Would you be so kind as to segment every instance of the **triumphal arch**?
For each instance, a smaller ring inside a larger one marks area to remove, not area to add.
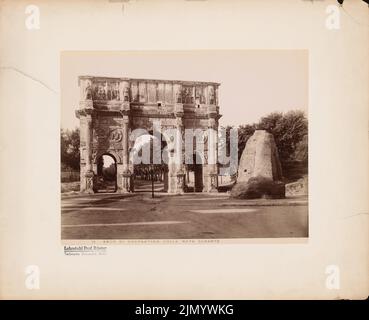
[[[174,129],[184,138],[186,129],[218,130],[218,121],[221,116],[219,113],[218,96],[219,83],[209,82],[143,79],[79,76],[80,100],[76,115],[80,121],[80,154],[81,192],[91,193],[96,191],[94,186],[98,168],[99,157],[106,154],[112,156],[116,164],[116,188],[118,192],[133,192],[135,180],[134,167],[130,154],[136,142],[130,137],[136,129],[143,129],[152,134],[154,127],[154,123],[159,121],[163,130]],[[218,179],[217,149],[209,151],[205,142],[204,154],[197,165],[196,174],[197,179],[195,191],[210,192],[217,191]],[[176,162],[170,160],[167,167],[165,191],[169,193],[181,193],[186,192],[186,175],[191,168],[185,161]],[[212,163],[208,161],[210,151],[216,159]],[[169,159],[173,152],[169,147]]]

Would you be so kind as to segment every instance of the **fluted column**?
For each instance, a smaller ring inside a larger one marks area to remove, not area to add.
[[[85,128],[85,141],[86,145],[85,152],[85,166],[84,181],[82,181],[83,187],[81,184],[81,190],[86,193],[93,193],[93,182],[94,174],[92,168],[92,118],[91,114],[87,114],[85,118],[86,123]]]
[[[185,172],[183,162],[183,146],[184,148],[183,140],[184,134],[183,113],[183,104],[179,103],[175,103],[175,108],[176,126],[175,133],[175,139],[169,148],[169,162],[168,164],[169,174],[168,193],[175,193],[179,194],[184,193],[185,189]],[[176,96],[178,99],[178,94]],[[180,101],[179,99],[176,101]]]
[[[177,132],[177,150],[176,179],[177,179],[176,184],[176,194],[180,194],[185,192],[185,187],[186,183],[185,178],[186,174],[183,162],[183,149],[184,145],[183,140],[184,135],[183,112],[183,105],[182,108],[180,112],[176,112]]]
[[[79,107],[76,111],[76,115],[80,120],[80,135],[81,145],[86,147],[81,148],[81,152],[85,152],[81,154],[80,171],[80,191],[84,193],[94,193],[93,189],[94,175],[92,165],[92,133],[93,99],[93,77],[82,76],[78,78],[78,83],[80,91],[79,103]]]
[[[92,166],[91,162],[91,158],[92,152],[91,153],[92,134],[92,119],[91,115],[87,115],[86,118],[86,153],[85,157],[86,165],[86,171],[91,171]]]
[[[207,151],[208,155],[207,159],[208,159],[206,164],[204,167],[204,192],[217,192],[218,184],[218,161],[217,156],[218,156],[217,152],[218,134],[218,125],[216,117],[212,114],[209,114],[208,123],[208,146]]]

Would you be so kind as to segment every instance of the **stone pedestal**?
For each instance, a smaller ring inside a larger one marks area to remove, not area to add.
[[[132,181],[133,177],[131,172],[129,170],[125,170],[120,176],[121,176],[121,181],[119,191],[122,193],[127,193],[132,192]]]
[[[177,172],[176,176],[177,180],[175,193],[177,194],[181,194],[185,192],[185,177],[186,175],[184,171],[182,170],[181,170]]]
[[[179,168],[175,165],[170,166],[169,164],[169,174],[165,175],[168,177],[167,188],[168,193],[175,194],[180,194],[184,193],[186,188],[185,181],[186,174],[185,171],[180,168]],[[166,183],[164,179],[164,181],[164,186]]]
[[[218,189],[218,177],[217,168],[213,165],[205,165],[203,166],[204,176],[204,183],[203,192],[218,192],[217,187]]]
[[[209,192],[218,192],[218,175],[217,173],[213,173],[211,174],[210,175],[210,183]]]
[[[90,194],[94,193],[94,174],[92,170],[90,170],[85,172],[83,179],[81,182],[81,192],[85,193]]]

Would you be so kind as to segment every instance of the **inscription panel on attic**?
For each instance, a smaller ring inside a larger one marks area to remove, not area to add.
[[[131,131],[138,128],[152,131],[154,121],[159,120],[163,129],[168,128],[175,128],[183,132],[186,128],[207,130],[209,128],[218,129],[219,111],[218,101],[219,83],[210,82],[143,79],[116,78],[81,76],[78,82],[80,89],[80,100],[76,115],[80,120],[81,148],[81,191],[89,193],[96,192],[97,165],[101,156],[108,154],[114,158],[117,170],[116,183],[118,192],[134,192],[134,166],[130,160],[129,153],[134,146],[134,142],[129,139]],[[185,177],[188,167],[182,164],[168,164],[166,191],[170,193],[184,193],[187,189]],[[202,179],[201,183],[203,192],[217,191],[217,179],[218,169],[217,164],[207,164],[205,161],[202,165]]]

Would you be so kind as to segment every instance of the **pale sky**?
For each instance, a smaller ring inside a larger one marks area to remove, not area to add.
[[[221,83],[219,90],[219,100],[220,112],[223,116],[220,120],[220,125],[235,125],[250,124],[257,121],[263,116],[274,111],[287,111],[295,109],[304,110],[307,115],[308,101],[308,50],[217,50],[207,51],[164,51],[90,52],[63,52],[61,56],[61,90],[62,94],[61,103],[61,127],[67,129],[75,128],[79,123],[74,111],[78,106],[79,96],[78,75],[176,80],[210,81]]]

